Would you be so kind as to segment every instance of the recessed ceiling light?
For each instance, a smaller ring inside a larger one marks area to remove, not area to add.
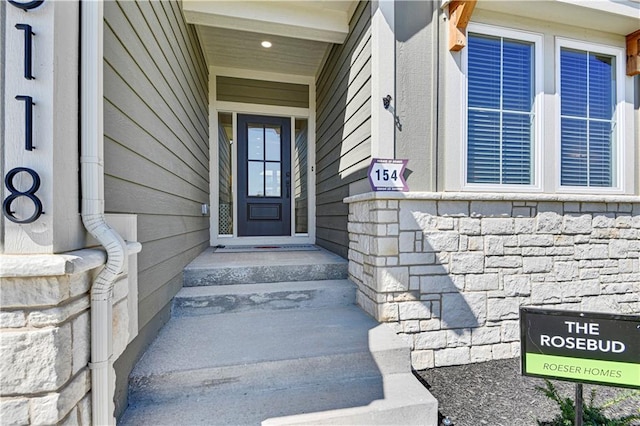
[[[267,42],[266,40],[261,42],[262,47],[267,48],[268,48],[272,47],[272,43],[268,41]]]

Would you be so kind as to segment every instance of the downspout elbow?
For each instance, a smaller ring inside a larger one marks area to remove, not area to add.
[[[97,276],[91,289],[91,296],[92,300],[103,300],[110,299],[114,284],[118,277],[124,270],[126,251],[126,244],[120,235],[112,228],[107,224],[104,214],[82,214],[83,224],[88,231],[105,249],[107,253],[107,262],[101,272]]]
[[[120,235],[106,223],[104,213],[82,215],[84,225],[89,232],[105,249],[107,253],[107,262],[94,281],[91,290],[91,361],[89,365],[92,379],[92,424],[102,426],[115,425],[113,400],[114,390],[114,378],[112,370],[113,359],[112,336],[113,319],[112,317],[113,287],[118,278],[124,271],[126,251],[126,244]]]

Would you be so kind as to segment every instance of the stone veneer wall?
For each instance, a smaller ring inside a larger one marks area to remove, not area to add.
[[[516,357],[520,354],[519,309],[522,305],[559,309],[640,314],[640,198],[628,196],[575,196],[439,193],[370,193],[347,198],[349,206],[349,277],[358,287],[357,303],[379,321],[391,323],[411,345],[413,367],[419,369]]]
[[[91,425],[91,378],[89,366],[90,356],[90,286],[107,258],[103,250],[87,249],[60,255],[0,255],[0,387],[0,415],[2,424],[13,425],[23,424],[42,425],[60,424],[67,425]],[[128,300],[129,286],[127,277],[123,276],[114,286],[114,306],[113,310],[114,330],[113,343],[114,359],[121,354],[129,340]],[[140,251],[137,247],[129,253]]]

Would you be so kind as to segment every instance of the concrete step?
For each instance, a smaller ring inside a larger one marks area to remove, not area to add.
[[[320,309],[267,313],[250,313],[174,318],[138,364],[130,376],[130,400],[163,402],[175,398],[187,390],[200,393],[210,390],[225,392],[236,390],[299,387],[306,383],[376,377],[410,371],[408,349],[387,326],[378,324],[356,307]],[[266,321],[268,325],[256,325],[256,321]],[[210,327],[228,327],[225,330]],[[194,340],[187,342],[189,336]]]
[[[376,400],[367,405],[354,406],[292,415],[273,417],[262,422],[262,426],[319,425],[334,425],[338,426],[349,425],[408,425],[437,426],[437,401],[416,379],[412,373],[403,373],[384,376],[383,381],[383,391],[384,397]]]
[[[355,304],[355,285],[347,280],[323,280],[319,281],[306,281],[250,284],[215,286],[184,287],[176,295],[173,301],[173,316],[216,314],[265,310],[274,310],[347,306]]]
[[[379,324],[354,305],[330,308],[252,311],[214,315],[182,316],[172,318],[135,368],[130,379],[130,406],[119,423],[124,425],[163,424],[216,424],[227,425],[258,424],[268,419],[275,424],[302,424],[335,419],[337,423],[346,420],[354,424],[368,424],[372,411],[381,417],[418,412],[421,420],[402,424],[435,424],[437,416],[437,403],[410,373],[409,349],[388,326]],[[290,416],[317,413],[302,423]],[[327,418],[317,412],[327,412]]]
[[[224,285],[302,281],[308,281],[334,279],[346,279],[348,275],[348,262],[339,256],[323,249],[306,251],[258,252],[234,253],[216,252],[214,248],[209,248],[200,255],[185,268],[183,274],[185,287],[217,285]]]
[[[244,374],[255,383],[263,376],[267,385],[274,375],[294,367],[296,362],[300,365],[311,359],[318,365],[335,355],[364,354],[369,357],[369,332],[377,327],[378,323],[355,306],[333,308],[274,311],[259,311],[214,315],[173,317],[163,329],[131,373],[131,391],[135,393],[138,387],[156,386],[170,389],[174,381],[182,386],[200,386],[205,379],[223,383],[229,379],[242,382]],[[393,346],[380,350],[394,350]],[[396,349],[400,351],[406,350],[400,346]],[[212,373],[207,379],[204,373]],[[252,369],[253,364],[261,367]]]
[[[382,378],[370,354],[363,352],[354,352],[342,354],[330,354],[321,356],[207,368],[173,372],[168,374],[130,378],[129,400],[138,404],[164,404],[188,394],[206,395],[212,394],[211,398],[215,398],[217,394],[242,393],[283,389],[304,388],[311,385],[329,384],[335,382],[364,380],[381,382]]]
[[[146,401],[135,401],[117,424],[124,426],[195,425],[258,425],[269,418],[294,415],[303,412],[319,412],[357,406],[364,406],[383,397],[383,386],[379,377],[316,383],[298,387],[259,389],[249,387],[244,390],[199,393],[187,392],[159,404]]]

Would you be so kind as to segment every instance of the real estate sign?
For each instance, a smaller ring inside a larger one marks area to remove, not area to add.
[[[528,308],[522,307],[520,311],[522,374],[527,376],[544,377],[580,382],[636,388],[640,388],[640,316],[574,312]]]

